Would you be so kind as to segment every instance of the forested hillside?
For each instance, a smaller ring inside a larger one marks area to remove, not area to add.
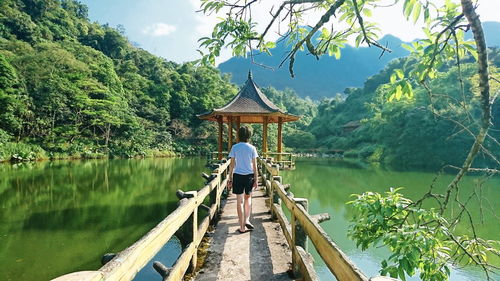
[[[196,67],[190,64],[179,65],[154,56],[143,50],[133,47],[119,30],[88,21],[86,6],[72,0],[10,0],[1,2],[0,11],[0,129],[0,141],[4,144],[0,151],[0,159],[8,159],[11,155],[19,158],[68,157],[92,157],[108,155],[127,156],[183,150],[178,140],[186,137],[205,138],[210,131],[207,127],[201,125],[194,114],[222,104],[238,90],[214,68]]]
[[[87,7],[74,0],[4,0],[0,5],[0,161],[48,158],[83,158],[112,156],[127,157],[142,155],[168,155],[214,149],[216,124],[199,121],[196,115],[225,104],[237,93],[237,86],[230,83],[230,75],[221,75],[218,69],[188,63],[177,64],[155,56],[131,44],[119,29],[90,22],[87,16]],[[477,102],[473,93],[475,85],[475,65],[472,58],[461,65],[462,75],[458,75],[458,66],[452,61],[444,65],[430,86],[435,91],[450,94],[456,100],[466,100],[471,103],[462,106],[449,99],[438,99],[431,101],[422,86],[414,85],[415,94],[414,98],[388,102],[388,84],[393,69],[403,69],[413,62],[408,58],[401,58],[393,61],[377,74],[367,79],[363,88],[346,88],[342,96],[316,103],[288,89],[281,91],[265,86],[270,75],[258,70],[253,76],[264,92],[278,107],[303,117],[298,121],[284,126],[284,144],[290,149],[343,149],[347,157],[355,157],[393,167],[427,169],[439,167],[443,164],[459,164],[473,140],[461,126],[468,127],[477,110]],[[500,136],[500,110],[497,102],[493,107],[494,127],[490,134],[497,140]],[[274,150],[277,129],[271,125],[269,135],[269,147]],[[490,59],[500,68],[499,49],[491,49]],[[255,126],[254,144],[260,147],[261,127]],[[498,159],[500,152],[493,145],[490,137],[486,142]],[[305,71],[321,77],[321,71],[315,68]],[[347,49],[344,54],[366,52]],[[464,82],[463,92],[458,81],[461,76]],[[338,80],[345,79],[348,75],[338,75]],[[348,122],[355,127],[347,129]],[[479,162],[486,157],[478,157]]]
[[[225,104],[237,91],[237,87],[229,82],[229,77],[221,76],[217,68],[201,67],[188,63],[180,65],[155,56],[132,45],[120,30],[90,22],[87,16],[87,7],[74,0],[7,0],[0,3],[0,160],[18,159],[121,156],[132,156],[148,154],[160,155],[175,152],[186,153],[213,143],[214,124],[200,122],[195,115]],[[291,100],[282,98],[284,103]]]
[[[432,98],[421,85],[413,85],[415,93],[413,98],[391,99],[389,94],[391,90],[388,84],[395,69],[404,69],[413,63],[410,58],[403,58],[391,62],[384,70],[368,79],[362,88],[350,88],[345,90],[346,100],[326,99],[319,104],[317,117],[312,120],[309,130],[318,141],[310,147],[321,147],[325,150],[341,149],[346,151],[346,157],[357,157],[372,162],[381,163],[392,168],[403,169],[440,169],[444,164],[461,165],[469,148],[474,140],[468,131],[480,111],[477,96],[477,68],[473,58],[469,58],[458,67],[453,59],[444,64],[429,86],[433,94]],[[486,141],[486,149],[498,159],[500,154],[496,140],[500,138],[500,105],[497,101],[492,107],[493,125],[489,137]],[[491,75],[499,77],[498,67],[500,67],[500,50],[496,48],[490,50],[489,56],[492,63]],[[476,166],[487,164],[490,158],[487,154],[476,158]],[[491,92],[498,92],[500,88],[497,84]],[[348,129],[349,123],[356,125]],[[459,81],[463,79],[463,89]]]

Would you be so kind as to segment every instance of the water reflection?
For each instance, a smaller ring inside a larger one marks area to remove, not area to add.
[[[353,215],[352,210],[345,203],[352,200],[351,194],[359,194],[369,190],[380,192],[385,192],[391,187],[406,187],[401,192],[414,200],[426,192],[435,175],[431,173],[413,172],[397,172],[368,167],[362,164],[336,160],[320,159],[299,159],[296,164],[298,168],[294,171],[286,171],[282,172],[284,183],[292,183],[292,191],[296,197],[304,197],[309,199],[309,209],[312,214],[327,212],[331,215],[331,220],[320,224],[333,239],[364,272],[370,276],[377,276],[382,257],[388,257],[386,249],[380,248],[364,252],[356,248],[355,243],[347,238],[348,221]],[[500,177],[490,179],[481,187],[483,208],[481,210],[477,199],[469,205],[469,209],[474,215],[479,226],[476,230],[482,238],[500,240],[500,226],[497,215],[500,210],[500,206],[491,204],[500,197]],[[485,280],[480,270],[469,269],[453,270],[451,279],[460,281]],[[322,280],[336,280],[322,262],[318,254],[314,252],[314,246],[310,245],[310,249],[315,257],[317,271]],[[478,184],[482,182],[484,178],[469,176],[462,181],[461,186],[462,194],[466,195],[471,189],[478,188]],[[436,191],[443,190],[452,179],[452,175],[441,175],[436,182]],[[458,231],[465,232],[471,231],[464,225]],[[481,224],[480,212],[484,213],[481,220],[488,223]],[[417,276],[407,280],[420,280]],[[495,263],[500,265],[500,261],[496,258]],[[488,198],[493,202],[488,203]]]
[[[137,240],[172,211],[176,206],[175,189],[196,189],[202,187],[204,181],[198,175],[205,170],[203,159],[187,158],[185,159],[171,159],[68,161],[29,163],[17,165],[0,165],[0,262],[2,269],[0,273],[0,280],[46,280],[72,271],[96,269],[100,267],[100,257],[107,252],[119,252]]]

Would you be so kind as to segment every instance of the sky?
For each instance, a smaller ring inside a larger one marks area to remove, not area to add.
[[[89,7],[89,16],[90,20],[115,27],[121,24],[125,29],[125,34],[131,42],[154,54],[179,63],[195,60],[200,58],[198,51],[198,39],[211,33],[212,28],[218,22],[216,14],[210,17],[198,12],[201,1],[197,0],[79,0]],[[424,36],[420,26],[409,23],[403,18],[401,4],[392,7],[374,10],[372,19],[380,24],[382,35],[391,34],[398,37],[404,41],[410,41]],[[500,0],[479,0],[478,12],[482,21],[500,21]],[[253,17],[258,21],[263,21],[269,17],[269,8],[280,1],[268,0],[261,0],[264,8],[254,11]],[[225,50],[216,63],[223,62],[231,57],[230,51]],[[319,14],[311,13],[308,17],[312,21],[318,18]],[[271,34],[271,40],[276,39],[278,35]],[[388,0],[387,3],[393,2]]]

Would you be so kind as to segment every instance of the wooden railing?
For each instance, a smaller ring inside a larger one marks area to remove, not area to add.
[[[188,242],[173,267],[167,268],[160,264],[160,269],[154,268],[163,276],[163,280],[181,280],[188,269],[192,270],[196,269],[197,249],[213,218],[219,212],[222,193],[227,185],[227,176],[229,160],[214,170],[211,175],[207,176],[210,181],[199,191],[182,192],[178,190],[177,194],[181,199],[176,210],[169,215],[161,222],[135,243],[118,254],[97,271],[85,271],[72,273],[53,279],[57,281],[70,281],[79,280],[84,281],[113,280],[132,280],[137,273],[146,265],[177,231],[182,229],[187,236]],[[206,209],[209,213],[199,225],[198,223],[198,207]],[[207,197],[210,198],[210,206],[205,206],[203,202]]]
[[[268,152],[262,155],[265,158],[271,157],[273,162],[274,163],[279,165],[281,169],[291,169],[291,170],[295,169],[295,162],[293,158],[293,154],[292,153],[280,152],[282,153],[276,152]]]
[[[217,162],[219,161],[218,156],[219,152],[217,151],[212,151],[214,152],[209,152],[208,157],[207,157],[210,163],[210,161],[215,162],[213,161]],[[222,151],[222,153],[221,153],[223,158],[227,158],[227,157],[229,153],[228,151]]]
[[[273,152],[267,152],[265,153],[261,152],[262,157],[265,158],[271,157],[273,159],[273,163],[278,164],[279,164],[281,169],[295,169],[295,165],[294,156],[292,153],[281,152],[283,153]],[[215,163],[219,161],[218,156],[218,152],[216,151],[214,152],[210,152],[208,155],[207,159],[209,163]],[[224,151],[222,153],[223,158],[227,158],[229,153],[230,152]]]
[[[319,280],[313,266],[311,255],[307,252],[307,242],[309,238],[319,254],[329,269],[339,281],[380,281],[397,280],[386,277],[380,277],[368,278],[341,250],[332,240],[319,224],[319,223],[330,218],[328,214],[310,215],[308,212],[308,200],[304,198],[295,198],[293,194],[289,190],[291,185],[283,185],[282,179],[279,175],[279,165],[275,164],[270,158],[266,159],[259,159],[259,168],[262,180],[265,185],[266,192],[269,197],[271,213],[273,219],[277,219],[281,226],[289,246],[292,252],[292,267],[295,274],[299,274],[305,280]],[[286,216],[282,208],[282,203],[290,211],[291,217],[291,223]]]

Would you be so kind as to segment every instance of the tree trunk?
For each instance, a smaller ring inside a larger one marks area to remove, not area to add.
[[[475,157],[479,151],[485,139],[491,123],[491,111],[489,77],[487,51],[484,34],[479,17],[476,12],[472,2],[469,0],[461,0],[461,4],[463,13],[467,19],[472,31],[475,42],[477,47],[478,59],[479,88],[482,114],[480,125],[480,130],[461,168],[455,177],[449,185],[445,197],[444,206],[448,203],[452,190],[457,188],[461,179],[467,172],[471,166]]]

